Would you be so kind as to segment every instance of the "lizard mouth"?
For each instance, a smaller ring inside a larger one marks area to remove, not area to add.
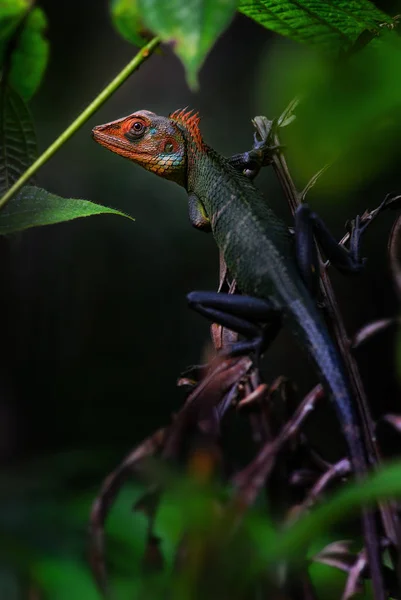
[[[117,135],[113,135],[112,133],[108,132],[103,129],[104,126],[98,126],[92,129],[92,138],[98,143],[113,152],[119,153],[130,158],[137,156],[144,156],[149,153],[138,151],[133,145],[133,144]]]
[[[108,147],[123,149],[127,148],[127,143],[120,138],[104,131],[102,131],[101,126],[99,126],[92,129],[92,135],[93,139],[103,146]]]

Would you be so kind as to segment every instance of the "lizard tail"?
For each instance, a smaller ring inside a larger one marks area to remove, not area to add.
[[[295,300],[291,304],[291,310],[296,322],[296,327],[307,346],[310,354],[317,366],[323,380],[323,385],[334,404],[347,444],[350,457],[356,476],[359,477],[366,473],[367,465],[367,460],[360,432],[360,421],[359,416],[355,408],[350,385],[343,366],[341,358],[317,309],[312,305],[306,305],[304,301]]]
[[[338,352],[320,315],[314,306],[305,306],[304,302],[295,301],[291,303],[291,307],[298,331],[306,343],[323,380],[324,387],[334,404],[348,448],[349,455],[356,479],[362,479],[368,470],[368,462],[361,436],[361,428],[359,415],[354,405],[351,388],[343,366],[341,357]],[[365,508],[362,512],[362,520],[366,547],[376,600],[384,600],[381,559],[378,542],[377,525],[373,511]]]

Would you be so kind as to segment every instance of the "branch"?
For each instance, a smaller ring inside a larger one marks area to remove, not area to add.
[[[243,470],[238,473],[233,479],[233,483],[237,489],[237,493],[235,501],[240,507],[248,507],[254,502],[274,465],[274,461],[278,453],[287,442],[297,433],[311,411],[313,411],[316,404],[324,395],[322,386],[319,384],[306,396],[296,410],[293,416],[286,424],[274,440],[266,443],[253,461]]]
[[[28,182],[31,178],[78,130],[103,104],[125,81],[132,73],[138,69],[141,65],[154,51],[160,43],[159,38],[155,37],[139,51],[136,55],[71,124],[36,160],[9,189],[0,200],[0,211],[22,186]]]
[[[328,274],[327,269],[321,268],[321,290],[335,338],[352,386],[357,402],[357,408],[363,428],[362,435],[369,462],[374,465],[380,462],[380,454],[374,432],[374,424],[371,416],[362,382],[356,362],[350,351],[350,341],[348,337]],[[371,560],[372,580],[374,592],[378,598],[384,598],[384,592],[379,553],[380,542],[373,514],[370,510],[362,510],[362,519],[364,536]],[[273,150],[270,155],[270,161],[283,189],[288,203],[293,214],[300,202],[300,196],[291,177],[282,149],[277,132],[277,127],[274,127],[270,136]],[[388,538],[392,541],[397,548],[401,548],[398,526],[395,514],[387,504],[381,502],[380,507],[384,529]],[[260,137],[263,141],[263,131],[255,122]],[[317,249],[320,265],[324,264],[318,247]]]
[[[356,398],[358,411],[362,423],[364,443],[370,464],[379,464],[381,457],[376,440],[374,423],[371,416],[363,385],[356,362],[351,352],[351,343],[348,337],[335,296],[331,282],[326,269],[321,268],[321,290],[324,302],[337,344],[350,380],[353,391]],[[272,134],[271,141],[272,147],[276,149],[270,154],[270,161],[283,189],[293,215],[300,202],[300,196],[291,177],[282,149],[276,127]],[[380,503],[380,509],[386,535],[396,547],[401,547],[401,541],[397,521],[393,512],[387,503]],[[376,214],[365,213],[364,218],[372,220],[389,200],[387,195],[379,209],[372,211]],[[397,232],[394,236],[398,235],[398,229],[401,229],[401,219],[400,217]],[[320,263],[323,264],[321,254],[317,248]],[[399,287],[401,296],[401,273]]]
[[[329,485],[336,479],[343,477],[351,472],[351,466],[348,459],[343,459],[331,466],[317,481],[312,487],[303,503],[296,509],[296,519],[304,512],[313,506]],[[294,512],[292,512],[290,517],[294,517]]]

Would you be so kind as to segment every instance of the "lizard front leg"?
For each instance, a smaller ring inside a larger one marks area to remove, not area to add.
[[[211,232],[211,227],[210,222],[207,216],[202,203],[196,194],[190,193],[188,196],[188,201],[189,217],[192,225],[196,228],[202,231],[207,232]]]
[[[242,172],[245,175],[251,179],[254,179],[259,172],[263,164],[263,157],[262,153],[255,150],[251,150],[243,153],[233,155],[227,159],[230,165],[238,171]]]
[[[272,153],[282,147],[272,144],[272,136],[277,126],[277,120],[270,121],[264,117],[256,117],[254,121],[254,125],[256,129],[254,136],[254,143],[252,149],[246,152],[234,155],[227,159],[231,166],[242,173],[250,179],[254,179],[258,174],[263,166],[268,166],[271,162]]]

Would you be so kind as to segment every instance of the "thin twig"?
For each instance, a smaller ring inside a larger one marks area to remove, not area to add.
[[[352,340],[351,345],[352,349],[358,348],[367,341],[374,337],[379,333],[387,329],[391,326],[399,323],[399,319],[389,318],[385,318],[369,323],[361,328],[354,336]]]
[[[160,39],[155,37],[138,52],[135,56],[102,91],[80,114],[63,132],[37,159],[6,192],[0,200],[0,210],[21,187],[28,182],[31,178],[62,146],[71,136],[75,134],[78,130],[124,82],[135,70],[137,70],[154,51],[160,43]]]
[[[157,453],[160,449],[164,441],[166,433],[166,429],[160,429],[145,440],[131,452],[113,472],[107,476],[102,485],[99,493],[93,503],[90,518],[90,561],[95,580],[103,594],[108,598],[109,594],[105,561],[104,532],[104,525],[112,505],[118,493],[125,482],[138,467],[143,460]]]
[[[330,543],[316,554],[314,555],[312,560],[338,569],[344,572],[349,573],[355,561],[355,553],[351,552],[350,548],[353,543],[353,540],[341,540]]]
[[[247,409],[252,408],[256,405],[260,405],[261,401],[268,391],[268,387],[266,383],[261,383],[252,391],[247,395],[238,403],[237,408],[240,409],[246,408]]]
[[[297,519],[304,512],[313,506],[329,485],[336,479],[343,477],[351,472],[351,466],[348,459],[343,459],[332,465],[317,481],[312,487],[303,503],[297,507],[296,514]],[[290,518],[294,518],[294,512],[293,511]]]
[[[274,459],[283,446],[297,433],[309,414],[314,409],[315,405],[324,395],[322,386],[319,384],[306,396],[296,410],[293,416],[286,424],[274,440],[266,443],[253,461],[243,470],[238,473],[233,479],[233,483],[238,490],[236,496],[235,501],[241,508],[246,508],[253,504],[259,492],[263,486],[270,472],[274,465]]]
[[[367,560],[366,551],[362,550],[359,554],[354,564],[350,570],[348,576],[345,588],[341,600],[348,600],[357,593],[361,591],[361,583],[362,573],[365,569],[367,565]]]
[[[201,419],[206,418],[210,415],[210,411],[214,408],[221,402],[232,387],[237,385],[238,383],[250,369],[252,362],[248,357],[234,358],[229,357],[224,359],[217,357],[209,373],[198,385],[188,398],[184,406],[177,415],[174,422],[170,428],[165,442],[162,455],[164,459],[169,458],[176,457],[179,452],[184,432]]]
[[[399,300],[401,300],[401,215],[396,220],[394,224],[389,238],[388,249],[390,265],[397,295]]]

